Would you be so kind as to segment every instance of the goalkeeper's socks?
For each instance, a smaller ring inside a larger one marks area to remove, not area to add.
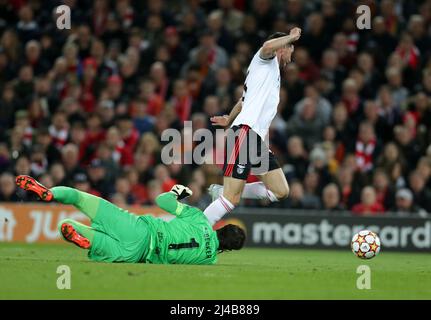
[[[54,196],[54,199],[60,203],[73,205],[92,220],[95,218],[99,211],[99,208],[102,204],[108,202],[101,198],[85,192],[83,192],[73,188],[61,186],[50,188]]]
[[[59,202],[65,204],[70,204],[74,205],[78,203],[80,199],[80,191],[76,189],[68,187],[61,186],[57,186],[50,189],[54,196],[54,199]]]
[[[208,219],[211,225],[213,225],[218,221],[227,213],[232,211],[235,207],[233,204],[222,195],[221,195],[205,209],[204,213]]]

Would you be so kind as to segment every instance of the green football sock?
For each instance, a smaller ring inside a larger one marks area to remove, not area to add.
[[[98,197],[78,190],[73,188],[60,186],[58,187],[53,187],[51,190],[54,196],[54,200],[64,204],[68,204],[74,206],[86,215],[92,220],[95,218],[99,208],[102,199]]]

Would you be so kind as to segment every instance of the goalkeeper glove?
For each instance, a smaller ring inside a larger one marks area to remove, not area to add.
[[[174,185],[171,189],[170,192],[176,195],[177,196],[177,200],[181,200],[187,197],[192,195],[194,193],[187,187],[182,185],[176,184],[178,185]]]

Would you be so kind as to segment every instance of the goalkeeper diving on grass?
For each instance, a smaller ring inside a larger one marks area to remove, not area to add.
[[[190,189],[181,185],[176,185],[168,192],[160,194],[156,199],[156,204],[162,209],[176,216],[172,221],[167,222],[149,215],[137,216],[99,197],[69,187],[59,186],[49,189],[45,187],[30,176],[21,175],[16,177],[16,184],[22,189],[34,192],[41,200],[49,202],[53,201],[74,206],[88,217],[91,221],[91,227],[70,219],[62,220],[59,224],[59,231],[65,240],[74,244],[84,249],[88,249],[88,257],[94,261],[136,263],[171,264],[214,264],[217,260],[217,254],[225,251],[238,250],[243,247],[245,239],[245,232],[237,226],[230,224],[215,231],[202,211],[197,208],[178,202],[192,194]]]

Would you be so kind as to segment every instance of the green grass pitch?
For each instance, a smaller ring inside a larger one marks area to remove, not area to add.
[[[10,244],[2,243],[0,247],[0,299],[411,299],[431,299],[431,254],[393,253],[383,252],[373,260],[365,261],[356,258],[349,250],[339,251],[280,249],[255,249],[247,248],[238,252],[223,253],[220,257],[217,265],[209,266],[175,265],[119,264],[95,263],[88,260],[85,251],[71,245],[42,245]],[[357,266],[367,264],[371,269],[371,290],[360,290],[356,288],[356,281],[360,275],[356,273]],[[58,290],[56,284],[59,276],[56,272],[59,265],[68,265],[71,270],[71,290]]]

